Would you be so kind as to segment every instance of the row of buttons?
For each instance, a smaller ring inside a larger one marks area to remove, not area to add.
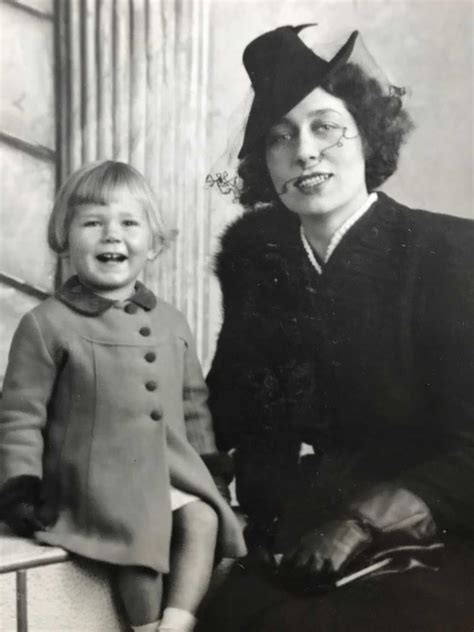
[[[154,392],[157,388],[157,382],[152,380],[145,382],[145,388],[150,392]],[[157,421],[162,420],[162,412],[156,409],[151,411],[150,416],[152,420]],[[156,353],[150,351],[145,354],[144,359],[149,363],[153,363],[156,359]],[[139,331],[140,335],[147,337],[152,333],[149,327],[143,326]],[[126,306],[130,308],[134,307],[135,309],[124,310],[130,313],[136,313],[136,307],[133,303]]]
[[[124,307],[124,311],[128,314],[135,314],[138,308],[136,304],[132,303],[129,303]],[[152,420],[157,421],[161,420],[163,415],[160,410],[155,409],[150,412],[150,416]],[[157,382],[152,380],[145,382],[145,388],[150,392],[154,392],[157,388]],[[156,352],[150,351],[145,354],[144,358],[146,362],[151,363],[156,360]],[[144,337],[147,337],[151,335],[151,330],[148,326],[144,326],[139,329],[139,334]]]
[[[136,313],[138,309],[138,307],[135,303],[131,302],[125,305],[124,310],[126,313],[131,315]],[[139,333],[141,336],[146,337],[150,336],[151,332],[150,328],[146,326],[144,326],[140,328]],[[150,361],[154,361],[152,360],[147,360]]]
[[[136,313],[138,308],[136,304],[134,303],[129,303],[124,307],[124,311],[128,314],[134,314]]]

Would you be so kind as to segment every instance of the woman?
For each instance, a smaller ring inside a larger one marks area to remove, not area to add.
[[[467,632],[474,626],[474,421],[472,392],[474,300],[473,272],[473,224],[466,220],[409,209],[376,190],[396,169],[400,146],[413,125],[402,106],[403,91],[389,86],[373,63],[364,63],[359,33],[353,33],[334,55],[321,54],[309,45],[305,27],[282,27],[258,37],[245,49],[244,62],[255,92],[240,154],[241,202],[248,211],[225,232],[216,266],[223,293],[224,321],[208,382],[219,449],[235,450],[237,497],[248,518],[247,539],[251,552],[244,564],[236,567],[204,614],[203,630],[289,631],[298,630],[446,630]],[[345,577],[378,561],[378,571],[350,583]],[[376,557],[376,551],[401,546],[390,556]],[[392,573],[415,566],[408,573]]]

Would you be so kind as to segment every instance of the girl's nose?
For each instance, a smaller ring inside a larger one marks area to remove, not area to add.
[[[115,222],[108,222],[104,225],[102,235],[102,240],[108,243],[113,243],[121,241],[121,233],[119,224]]]

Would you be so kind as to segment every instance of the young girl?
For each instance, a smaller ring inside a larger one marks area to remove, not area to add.
[[[191,631],[194,627],[197,608],[207,588],[216,554],[230,557],[245,554],[240,528],[229,506],[220,495],[204,462],[218,479],[228,473],[225,455],[217,455],[206,399],[206,389],[188,325],[180,312],[158,298],[138,280],[147,261],[154,259],[169,239],[151,189],[137,171],[124,163],[107,161],[88,165],[75,172],[60,190],[50,219],[48,239],[53,252],[69,257],[76,274],[56,293],[23,317],[13,339],[5,381],[0,429],[0,505],[4,519],[19,535],[33,535],[41,542],[62,547],[77,554],[114,565],[116,582],[133,630],[147,631]],[[160,623],[163,574],[168,574],[166,604]]]

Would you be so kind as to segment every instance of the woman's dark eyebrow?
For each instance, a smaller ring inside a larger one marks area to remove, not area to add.
[[[341,118],[342,113],[334,109],[330,108],[323,108],[321,109],[313,110],[308,113],[308,116],[315,117],[327,114],[334,114]],[[272,129],[280,125],[289,125],[294,126],[294,122],[288,117],[283,117],[274,124],[270,129]]]
[[[340,117],[341,115],[342,117],[342,113],[337,110],[330,108],[322,108],[324,109],[319,109],[309,112],[309,116],[318,116],[322,114],[335,114]]]

